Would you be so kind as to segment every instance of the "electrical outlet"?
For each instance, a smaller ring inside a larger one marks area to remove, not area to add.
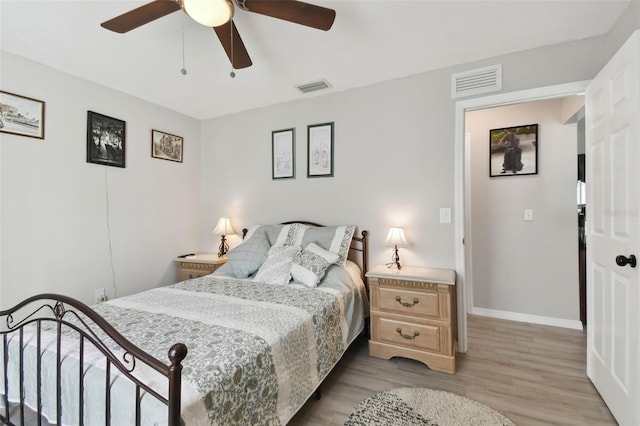
[[[108,300],[106,294],[105,289],[103,288],[99,289],[96,289],[95,291],[94,298],[94,302],[97,303],[95,304],[104,302]]]

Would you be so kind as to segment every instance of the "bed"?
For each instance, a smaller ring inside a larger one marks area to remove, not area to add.
[[[45,422],[63,425],[141,425],[286,424],[315,392],[351,343],[363,331],[368,301],[364,278],[367,268],[367,231],[355,236],[355,226],[324,227],[308,222],[289,222],[277,225],[259,225],[245,231],[244,242],[228,253],[229,261],[214,274],[139,293],[89,307],[69,297],[51,294],[34,296],[0,313],[0,365],[0,421],[12,425]]]

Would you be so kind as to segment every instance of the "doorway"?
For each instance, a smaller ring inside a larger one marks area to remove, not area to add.
[[[470,139],[465,137],[465,112],[537,100],[548,99],[584,93],[588,82],[584,81],[490,96],[456,102],[455,185],[456,194],[455,215],[455,227],[456,269],[458,273],[458,337],[459,351],[467,352],[467,313],[470,313],[473,306],[473,281],[471,272],[473,265],[471,248],[473,240],[470,217],[468,208],[471,204],[470,191],[470,159],[468,154]],[[579,321],[568,320],[561,324],[553,324],[572,328],[582,327]]]

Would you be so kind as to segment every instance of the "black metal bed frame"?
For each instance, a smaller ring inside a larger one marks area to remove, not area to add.
[[[3,354],[2,360],[4,385],[3,393],[4,405],[4,412],[0,412],[0,421],[10,425],[25,425],[25,398],[24,371],[25,351],[24,328],[32,323],[35,328],[37,377],[36,394],[37,405],[34,409],[37,415],[37,425],[41,425],[43,415],[42,410],[42,337],[44,323],[55,323],[56,338],[56,424],[62,424],[62,361],[61,357],[62,335],[65,329],[74,330],[78,336],[79,371],[78,376],[78,396],[79,424],[84,425],[84,365],[85,344],[89,344],[101,352],[106,359],[105,380],[105,424],[111,425],[111,366],[115,367],[128,379],[135,384],[136,405],[135,412],[137,426],[141,424],[141,401],[144,391],[152,395],[168,407],[168,425],[179,426],[181,422],[180,404],[181,396],[181,363],[187,353],[187,347],[181,343],[174,344],[168,352],[169,366],[163,363],[139,348],[123,336],[102,317],[84,303],[66,296],[54,294],[41,294],[29,298],[8,310],[0,311],[0,336],[2,336]],[[9,401],[9,353],[11,341],[8,336],[17,332],[20,371],[19,383],[11,385],[18,385],[20,398],[18,424],[12,420],[11,407],[16,404]],[[148,366],[168,379],[168,396],[164,397],[136,377],[135,372],[140,363]],[[101,330],[120,348],[122,355],[117,355],[98,335]]]
[[[4,410],[0,410],[0,422],[13,426],[25,426],[25,402],[26,398],[24,380],[25,326],[35,327],[37,378],[35,411],[38,426],[42,425],[42,357],[46,350],[42,346],[43,324],[54,324],[56,336],[56,424],[62,424],[62,363],[61,352],[63,331],[69,329],[78,334],[79,371],[78,376],[78,410],[80,426],[84,425],[84,356],[86,343],[91,345],[102,353],[106,359],[105,380],[105,425],[111,425],[111,367],[115,367],[122,375],[135,384],[136,407],[135,411],[136,425],[141,425],[141,400],[144,392],[148,393],[168,407],[168,426],[181,426],[181,380],[182,362],[187,354],[187,346],[181,343],[174,344],[168,351],[168,365],[145,352],[123,336],[93,309],[74,298],[56,294],[41,294],[26,299],[8,310],[0,311],[0,335],[2,339],[3,356],[1,360],[4,389],[0,389],[4,404]],[[11,345],[15,345],[15,334],[17,334],[19,359],[19,403],[9,402],[9,353]],[[148,366],[167,378],[168,393],[166,398],[136,377],[135,373],[139,363]],[[361,253],[363,277],[366,286],[368,232],[364,230],[359,237],[354,235],[350,249]],[[115,344],[118,350],[111,349],[100,336],[103,331]],[[311,226],[323,226],[311,222],[291,221],[282,224],[302,223]],[[19,413],[12,414],[12,408],[17,406]],[[248,230],[243,229],[243,239]],[[354,248],[353,241],[358,242]]]

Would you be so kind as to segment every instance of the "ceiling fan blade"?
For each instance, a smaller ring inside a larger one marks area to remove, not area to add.
[[[280,19],[314,28],[326,31],[330,29],[333,24],[336,14],[335,10],[322,7],[294,0],[245,0],[243,9],[256,13]]]
[[[125,13],[102,23],[101,26],[106,29],[119,33],[125,33],[162,17],[181,9],[180,2],[172,0],[156,0]]]
[[[213,28],[230,60],[234,69],[240,69],[248,67],[252,65],[250,57],[233,21],[231,20],[225,24]],[[233,34],[233,44],[232,41],[232,32]]]

